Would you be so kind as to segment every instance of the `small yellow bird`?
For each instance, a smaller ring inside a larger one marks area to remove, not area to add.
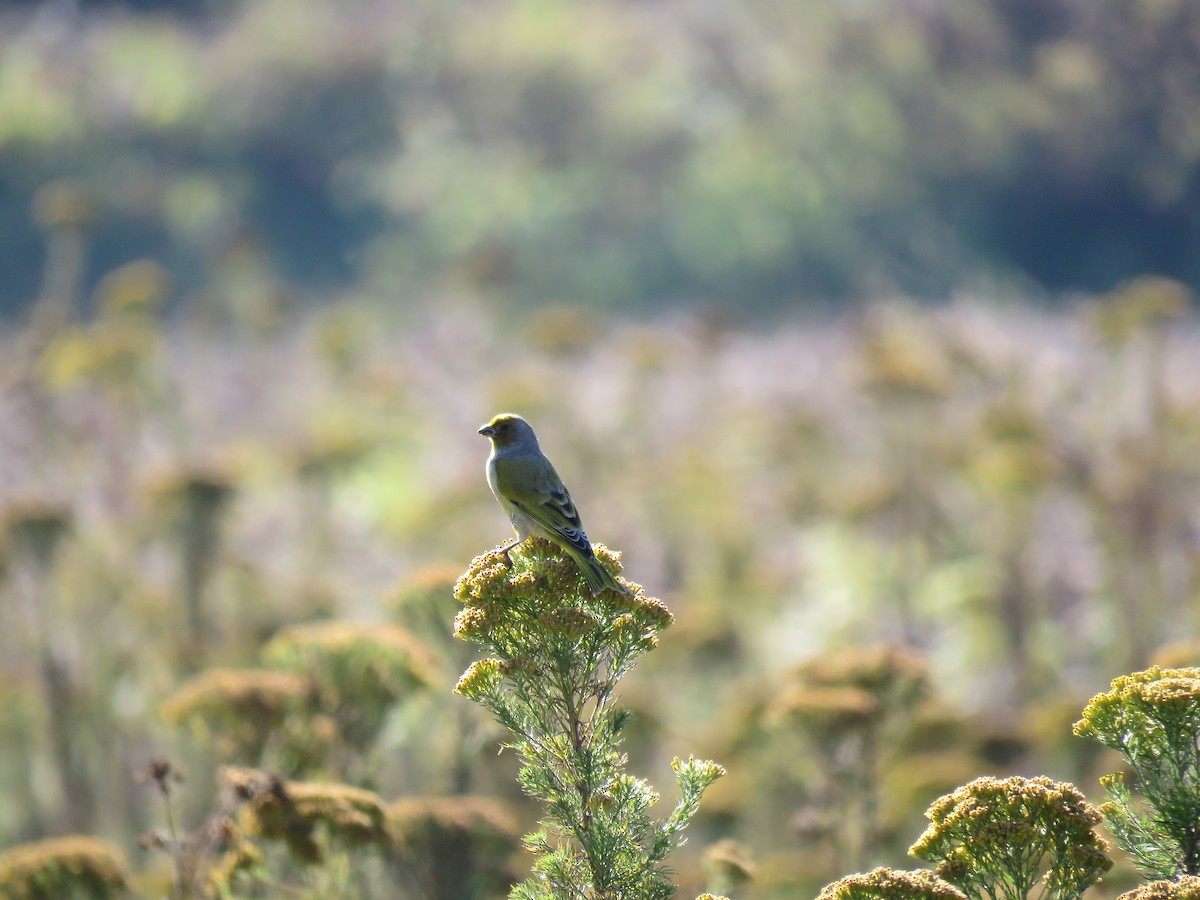
[[[596,558],[571,497],[548,458],[542,452],[532,427],[518,415],[505,413],[496,416],[478,432],[491,440],[492,449],[486,465],[487,481],[501,507],[508,515],[518,538],[502,549],[506,552],[531,536],[543,537],[558,545],[577,563],[593,595],[606,589],[627,592]]]

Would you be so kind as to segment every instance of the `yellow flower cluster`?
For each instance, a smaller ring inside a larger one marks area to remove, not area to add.
[[[455,688],[455,692],[473,700],[478,700],[491,694],[498,688],[503,676],[503,666],[500,660],[489,658],[485,658],[472,663],[459,679]]]
[[[1139,749],[1130,745],[1131,741],[1153,741],[1166,732],[1194,736],[1200,729],[1200,668],[1192,667],[1162,669],[1156,666],[1146,670],[1116,678],[1111,683],[1109,691],[1096,695],[1087,705],[1080,720],[1075,723],[1073,731],[1077,736],[1089,738],[1114,749]]]
[[[901,871],[881,867],[866,873],[847,876],[826,886],[818,896],[816,900],[966,900],[966,895],[956,888],[927,870]]]
[[[455,585],[455,597],[464,606],[455,619],[454,636],[483,645],[516,647],[532,638],[571,643],[593,638],[600,642],[610,637],[639,638],[648,650],[656,644],[656,634],[671,625],[674,617],[660,600],[646,596],[639,585],[624,581],[628,594],[608,590],[594,596],[582,583],[577,565],[554,544],[540,539],[531,539],[509,555],[496,549],[476,557]],[[593,546],[598,559],[614,576],[620,572],[619,555],[598,544]]]
[[[1161,880],[1148,883],[1119,895],[1116,900],[1200,900],[1200,877],[1185,875],[1174,881]]]
[[[1004,779],[983,776],[934,801],[926,814],[932,823],[908,852],[914,856],[937,862],[937,875],[965,890],[969,885],[1008,884],[1022,892],[1044,878],[1053,896],[1074,896],[1099,879],[1112,866],[1105,843],[1094,830],[1102,817],[1073,785],[1039,777],[1012,776]]]

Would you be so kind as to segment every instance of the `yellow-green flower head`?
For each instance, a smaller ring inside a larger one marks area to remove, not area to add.
[[[502,595],[509,592],[509,581],[513,573],[513,566],[501,550],[497,548],[474,558],[465,573],[459,577],[454,587],[455,599],[464,604],[481,602],[487,600],[500,600],[507,599]]]
[[[525,543],[522,553],[508,558],[500,548],[477,556],[455,585],[455,596],[464,607],[455,620],[455,636],[484,644],[515,632],[530,634],[555,634],[575,640],[591,629],[610,629],[625,615],[651,638],[674,622],[671,613],[660,600],[644,595],[639,586],[626,584],[627,590],[592,593],[581,580],[574,560],[554,543],[533,537]],[[598,562],[619,573],[619,555],[598,544],[594,547]]]
[[[208,873],[207,880],[210,889],[218,896],[230,895],[233,882],[241,873],[249,873],[261,866],[265,858],[263,851],[253,841],[249,840],[241,828],[231,819],[226,819],[221,823],[220,834],[220,844],[227,849]]]
[[[880,705],[869,692],[854,687],[823,687],[802,684],[786,687],[771,703],[765,712],[768,723],[797,725],[819,731],[830,730],[838,732],[863,727],[877,720],[880,712]]]
[[[664,630],[674,622],[673,616],[663,602],[656,598],[641,596],[635,596],[635,603],[631,611],[636,619],[648,628],[658,631]]]
[[[1120,894],[1116,900],[1200,900],[1200,877],[1188,875],[1183,875],[1176,881],[1159,880],[1141,886],[1133,890]]]
[[[816,900],[966,900],[966,894],[928,870],[902,871],[881,867],[866,873],[847,876],[826,886],[818,896]]]
[[[1098,694],[1087,704],[1082,717],[1073,727],[1076,736],[1091,738],[1106,746],[1122,750],[1137,744],[1155,741],[1164,728],[1194,735],[1200,727],[1200,668],[1194,667],[1168,669],[1152,668],[1113,679],[1108,692]]]
[[[581,609],[570,607],[561,607],[544,612],[539,618],[539,624],[545,633],[559,637],[569,642],[577,641],[597,627],[598,622],[595,617]]]
[[[486,658],[472,663],[459,679],[455,688],[455,692],[470,699],[477,701],[494,693],[499,687],[504,676],[503,665],[500,660]]]
[[[932,823],[909,850],[913,856],[938,862],[937,875],[961,888],[1018,880],[1031,885],[1044,878],[1052,896],[1075,896],[1094,883],[1111,867],[1106,844],[1094,830],[1102,817],[1073,785],[1043,777],[1029,778],[1014,776],[1003,779],[982,777],[933,802],[926,814]]]
[[[726,775],[727,771],[723,766],[711,760],[700,759],[691,756],[685,761],[678,757],[672,759],[671,770],[679,777],[685,772],[692,773],[700,780],[710,783]]]
[[[460,639],[482,643],[486,643],[489,639],[493,629],[504,621],[502,614],[493,607],[467,607],[459,612],[455,618],[453,632],[454,636]]]

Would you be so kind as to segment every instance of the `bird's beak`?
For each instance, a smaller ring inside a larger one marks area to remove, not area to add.
[[[495,432],[493,427],[490,425],[485,425],[478,429],[478,433],[481,435],[489,438],[493,436]]]

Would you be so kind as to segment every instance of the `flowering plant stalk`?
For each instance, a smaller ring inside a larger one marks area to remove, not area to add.
[[[550,542],[532,539],[510,554],[496,549],[477,557],[456,585],[455,596],[464,605],[455,622],[455,636],[484,647],[490,655],[472,664],[459,680],[455,691],[487,707],[514,736],[508,745],[522,757],[519,781],[525,792],[545,805],[545,817],[525,844],[537,855],[533,877],[513,889],[512,898],[594,898],[598,900],[650,900],[669,896],[675,892],[662,861],[679,843],[705,789],[724,773],[722,767],[710,761],[676,759],[673,765],[681,797],[665,820],[654,822],[649,813],[659,796],[648,783],[625,772],[627,757],[620,751],[621,733],[631,714],[616,703],[616,685],[642,655],[657,646],[659,633],[673,622],[669,610],[635,584],[622,582],[628,593],[608,589],[592,595],[574,562]],[[597,559],[615,576],[620,570],[617,555],[596,544]]]
[[[913,856],[936,863],[936,875],[962,891],[971,900],[1026,900],[1031,896],[1056,900],[1077,900],[1111,868],[1106,845],[1095,829],[1102,817],[1073,785],[1043,777],[1012,776],[1004,779],[981,777],[936,800],[925,813],[932,822],[909,851]]]
[[[1100,808],[1118,844],[1129,853],[1141,871],[1152,878],[1167,879],[1200,875],[1200,668],[1150,669],[1114,679],[1108,692],[1096,695],[1088,704],[1074,728],[1074,733],[1122,753],[1132,772],[1135,787],[1142,798],[1137,800],[1120,772],[1101,779],[1110,800]]]

